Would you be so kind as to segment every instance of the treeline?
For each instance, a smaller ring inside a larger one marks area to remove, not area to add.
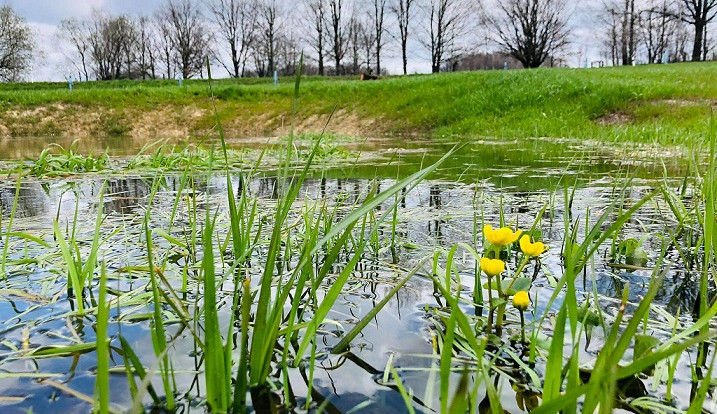
[[[604,28],[603,39],[603,56],[613,65],[628,65],[636,63],[657,63],[666,58],[670,61],[696,61],[714,59],[713,44],[710,38],[709,28],[717,13],[717,0],[606,0],[600,19]]]
[[[165,0],[158,8],[140,16],[115,15],[96,9],[90,16],[62,21],[57,27],[56,38],[76,78],[87,80],[173,78],[204,77],[206,56],[233,77],[291,75],[296,69],[301,49],[306,52],[305,72],[319,75],[384,74],[386,57],[401,57],[403,74],[408,72],[408,61],[424,60],[430,63],[432,72],[502,68],[506,63],[527,68],[564,64],[574,29],[567,20],[574,12],[566,0],[183,0]],[[717,0],[603,0],[593,19],[596,23],[590,38],[601,45],[602,59],[615,66],[668,61],[706,60],[714,57],[710,28],[717,12]],[[25,20],[15,14],[9,5],[0,8],[0,80],[17,80],[29,66],[36,52],[33,35]]]

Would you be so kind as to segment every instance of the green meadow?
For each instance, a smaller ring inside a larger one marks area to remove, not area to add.
[[[308,77],[304,79],[295,123],[301,132],[320,132],[332,111],[339,122],[329,123],[329,132],[379,136],[401,135],[524,138],[529,137],[550,137],[593,139],[610,142],[657,142],[665,144],[683,144],[704,135],[717,98],[717,64],[709,62],[595,69],[551,69],[469,72],[382,78],[378,81],[363,82],[356,79]],[[63,83],[0,84],[0,122],[4,136],[82,136],[97,135],[132,136],[155,135],[172,134],[167,125],[180,125],[179,134],[203,135],[214,126],[214,115],[206,80],[186,80],[181,88],[175,81],[152,80],[75,83],[73,92]],[[286,133],[291,113],[294,80],[282,77],[276,86],[268,79],[216,79],[215,92],[217,109],[229,136],[281,135]]]

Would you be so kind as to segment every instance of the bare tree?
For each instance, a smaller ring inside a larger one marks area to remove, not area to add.
[[[496,33],[496,40],[508,53],[519,61],[525,68],[535,68],[540,66],[551,56],[567,44],[568,40],[568,31],[564,12],[566,4],[566,0],[507,0],[498,2],[498,11],[496,15],[485,14],[487,20]]]
[[[247,58],[252,45],[257,22],[257,11],[256,2],[252,0],[208,0],[208,7],[218,27],[220,34],[229,50],[230,66],[222,62],[222,64],[231,76],[237,78],[244,75]]]
[[[371,13],[359,14],[361,13],[354,12],[348,23],[347,32],[348,51],[350,60],[350,66],[344,65],[345,74],[358,74],[364,71],[370,73],[374,70],[373,65],[376,49],[376,26],[373,20],[376,17]]]
[[[24,71],[28,69],[31,65],[35,46],[32,32],[29,26],[23,18],[17,15],[11,7],[6,5],[0,8],[0,80],[7,81],[18,81],[22,76]]]
[[[93,68],[94,76],[100,80],[118,79],[124,77],[131,78],[131,66],[134,59],[133,54],[136,42],[136,31],[133,23],[127,16],[112,16],[96,10],[86,23],[87,30],[83,33],[87,36],[85,40],[88,46],[89,57]]]
[[[157,53],[154,28],[151,20],[145,16],[134,19],[126,16],[113,16],[97,10],[85,20],[63,20],[58,27],[57,36],[70,44],[73,50],[73,56],[68,56],[80,74],[79,78],[89,79],[91,75],[97,79],[102,80],[125,78],[139,78],[156,77],[155,69]]]
[[[391,8],[396,17],[399,30],[402,56],[403,74],[407,74],[407,44],[410,24],[412,16],[411,11],[411,7],[416,0],[395,0]]]
[[[671,17],[670,6],[667,0],[662,0],[659,4],[656,0],[652,0],[646,9],[640,11],[639,28],[640,26],[640,37],[645,46],[645,50],[648,63],[657,63],[665,53],[668,53],[669,41],[673,36],[675,30],[678,23],[675,19]]]
[[[682,21],[694,27],[694,33],[692,57],[693,62],[707,59],[707,29],[710,22],[712,22],[717,14],[717,0],[681,0],[683,8],[681,8],[682,12],[678,16]]]
[[[80,74],[80,80],[84,76],[85,81],[89,80],[88,64],[89,56],[89,42],[88,25],[86,21],[82,21],[75,19],[62,20],[58,26],[57,32],[57,36],[71,45],[76,56],[72,57],[68,56],[69,60],[73,64]]]
[[[638,15],[635,10],[635,0],[623,0],[622,7],[620,11],[622,19],[621,24],[621,46],[622,65],[630,65],[634,63],[635,59],[635,53],[637,40],[635,27],[636,28],[638,17]]]
[[[281,22],[280,15],[282,11],[277,0],[264,0],[264,2],[259,4],[258,21],[258,39],[254,49],[256,70],[259,76],[271,76],[276,69],[277,71],[276,57],[280,35],[280,29]]]
[[[364,25],[363,29],[359,34],[359,41],[360,45],[363,49],[363,55],[361,59],[363,63],[365,63],[368,72],[372,72],[373,68],[372,63],[375,57],[376,47],[376,34],[374,30],[376,26],[373,20],[374,17],[369,15],[370,24]],[[380,64],[377,63],[377,75],[380,75]]]
[[[334,61],[336,75],[340,75],[342,72],[341,62],[346,53],[348,48],[348,44],[345,27],[346,23],[343,18],[342,14],[344,5],[342,0],[328,0],[329,12],[329,22],[328,20],[330,54]]]
[[[622,29],[621,31],[622,20],[619,14],[612,8],[606,5],[605,10],[601,17],[602,20],[606,27],[604,42],[605,50],[607,56],[610,60],[612,65],[615,66],[619,64],[620,60],[620,46]]]
[[[138,49],[137,56],[138,76],[145,80],[148,76],[153,79],[156,78],[156,67],[157,49],[154,28],[151,19],[145,16],[141,16],[137,19],[136,24]]]
[[[432,73],[438,73],[445,59],[450,55],[457,55],[460,48],[458,44],[459,39],[464,33],[466,20],[469,16],[469,9],[463,0],[430,0],[427,6],[428,22],[428,28],[429,38],[423,41],[424,45],[430,50],[431,56],[431,63]]]
[[[160,26],[161,30],[166,30],[166,39],[170,42],[174,57],[174,62],[184,78],[189,78],[202,74],[205,60],[209,53],[210,35],[197,5],[191,0],[167,0],[158,13],[158,18],[161,22]]]
[[[275,62],[277,73],[283,76],[294,76],[298,67],[298,63],[300,55],[298,41],[299,40],[294,31],[289,28],[286,28],[278,34],[278,38],[276,43]]]
[[[370,17],[373,24],[375,49],[376,69],[376,75],[381,75],[381,52],[384,46],[385,41],[384,34],[384,30],[385,12],[387,0],[373,0],[373,16]]]
[[[307,0],[305,4],[307,11],[309,31],[306,36],[306,40],[309,45],[317,54],[318,74],[323,77],[325,73],[324,66],[324,62],[326,27],[326,5],[325,0]]]
[[[347,31],[347,35],[349,59],[349,63],[348,67],[345,67],[343,73],[350,75],[358,73],[360,69],[360,59],[363,49],[361,43],[361,33],[364,29],[362,26],[360,21],[354,15],[348,20]]]
[[[173,47],[173,33],[170,22],[164,18],[165,17],[159,12],[155,14],[154,24],[155,22],[155,46],[157,49],[158,56],[157,61],[163,65],[164,65],[163,76],[169,79],[174,77],[175,51]]]

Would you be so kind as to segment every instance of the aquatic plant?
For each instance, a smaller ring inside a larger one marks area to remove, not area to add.
[[[97,156],[92,154],[82,155],[79,151],[79,140],[75,140],[67,149],[58,144],[50,144],[39,156],[36,160],[29,160],[29,174],[40,177],[51,176],[55,176],[102,171],[110,168],[110,158],[106,152]]]

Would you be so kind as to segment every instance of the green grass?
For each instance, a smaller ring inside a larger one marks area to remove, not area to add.
[[[338,131],[357,130],[365,133],[388,134],[416,133],[437,136],[447,135],[517,137],[535,136],[588,138],[605,140],[683,143],[695,136],[704,136],[711,111],[717,99],[717,62],[594,69],[553,69],[469,72],[384,78],[376,82],[363,82],[347,78],[304,78],[296,119],[303,132],[319,130],[336,105],[338,119],[328,127]],[[178,116],[190,131],[199,134],[215,126],[215,116],[206,81],[193,79],[180,88],[173,81],[78,82],[74,91],[67,90],[65,83],[53,83],[0,85],[0,118],[0,123],[8,127],[9,135],[32,134],[32,129],[17,112],[42,109],[42,118],[53,120],[54,133],[73,134],[72,121],[99,122],[94,130],[108,135],[131,134],[133,127],[155,123],[160,135],[169,115],[183,113],[185,106],[196,108],[200,116]],[[290,119],[294,84],[287,78],[274,85],[267,79],[215,80],[216,108],[227,132],[240,135],[250,129],[273,133]],[[46,128],[46,122],[38,122],[37,128]],[[167,113],[153,115],[159,109]],[[100,121],[91,121],[98,113]]]

